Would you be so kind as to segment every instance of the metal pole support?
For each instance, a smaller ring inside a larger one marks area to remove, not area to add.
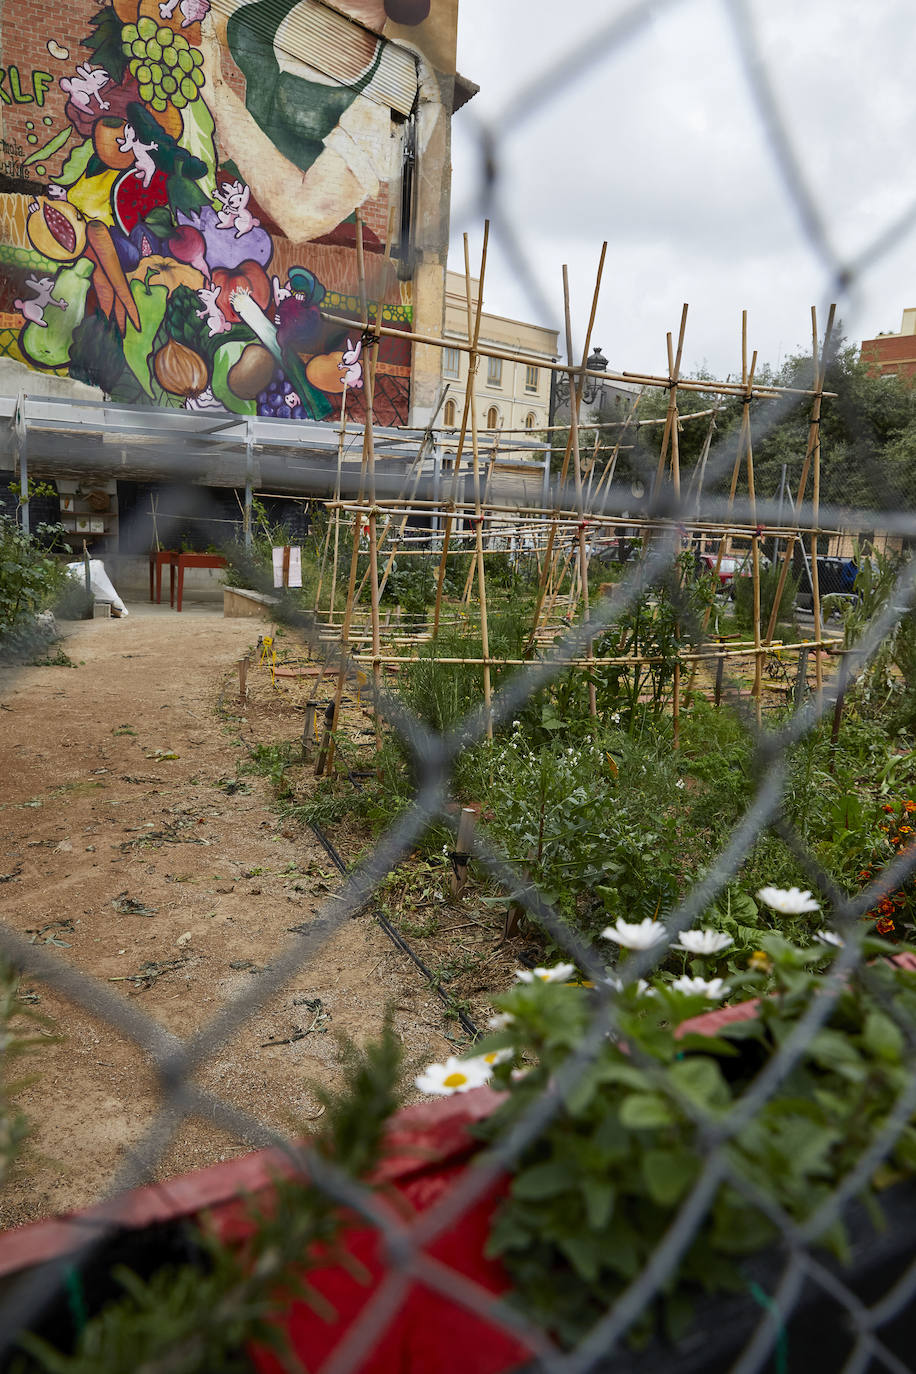
[[[20,498],[21,526],[24,535],[30,536],[30,520],[26,429],[24,411],[25,393],[19,393],[16,406],[15,427],[16,443],[20,482]]]
[[[803,705],[807,687],[807,669],[809,649],[804,648],[799,652],[798,667],[794,691],[794,704],[796,711]]]
[[[253,495],[252,484],[253,462],[253,446],[252,419],[249,415],[246,419],[246,477],[243,518],[244,545],[246,552],[250,552],[252,541],[252,505]]]

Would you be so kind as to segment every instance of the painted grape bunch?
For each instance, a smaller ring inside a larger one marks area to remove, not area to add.
[[[192,49],[185,37],[166,26],[158,27],[153,19],[144,16],[136,25],[126,25],[122,31],[122,49],[129,58],[129,70],[139,84],[141,99],[150,104],[155,111],[162,113],[170,102],[178,109],[197,99],[205,80],[202,68],[203,57],[197,49]]]

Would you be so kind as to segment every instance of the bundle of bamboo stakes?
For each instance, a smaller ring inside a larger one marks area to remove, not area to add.
[[[341,499],[341,475],[346,429],[346,391],[341,409],[337,480],[329,514],[314,606],[322,640],[336,644],[340,665],[318,772],[330,767],[348,662],[369,664],[376,689],[384,667],[408,662],[456,622],[470,628],[473,608],[481,653],[471,657],[437,656],[439,663],[480,667],[486,717],[491,711],[491,670],[497,663],[521,666],[575,619],[591,624],[588,571],[593,547],[609,517],[591,515],[611,486],[626,439],[641,423],[664,426],[652,496],[669,486],[684,526],[684,545],[699,541],[715,550],[715,577],[735,540],[747,547],[753,600],[753,641],[714,644],[678,653],[672,699],[676,741],[682,689],[681,668],[688,670],[688,694],[702,664],[750,658],[754,673],[752,690],[759,721],[767,654],[813,652],[817,691],[824,684],[821,651],[834,649],[838,641],[824,635],[818,574],[821,408],[826,364],[836,311],[831,305],[822,343],[812,306],[813,387],[809,390],[757,384],[755,351],[748,359],[747,313],[741,313],[741,381],[697,381],[680,377],[689,306],[683,305],[676,346],[667,334],[668,374],[596,372],[588,364],[607,250],[602,246],[581,359],[574,358],[568,273],[563,266],[566,363],[550,363],[481,344],[480,335],[490,226],[485,224],[476,302],[472,300],[469,242],[464,236],[467,342],[390,329],[380,324],[380,310],[368,310],[361,225],[358,219],[357,255],[363,323],[366,409],[359,488],[355,499]],[[502,502],[491,481],[499,453],[498,438],[479,429],[474,382],[481,357],[555,369],[569,378],[570,424],[547,428],[567,435],[558,482],[563,489],[571,473],[573,500],[567,507]],[[468,376],[460,429],[445,431],[434,428],[444,393],[396,499],[377,497],[373,409],[377,347],[385,335],[468,354]],[[750,406],[758,398],[778,399],[788,394],[810,398],[809,431],[791,520],[765,531],[784,545],[772,614],[765,626],[761,618],[761,528],[757,523]],[[523,657],[512,660],[491,658],[486,555],[507,550],[537,567],[535,606]],[[435,561],[435,598],[431,617],[413,627],[382,625],[379,606],[397,559],[421,557]],[[718,409],[729,397],[742,405],[726,520],[715,522],[700,518],[703,490]],[[785,645],[774,639],[777,615],[796,545],[806,539],[812,590],[814,630],[802,643]],[[589,454],[581,450],[583,393],[588,377],[639,388],[624,420],[586,426],[595,434]],[[589,674],[589,713],[596,716],[595,666],[638,667],[658,661],[649,656],[596,657],[593,641],[586,635],[585,650],[567,663]],[[679,435],[684,420],[708,419],[707,437],[682,498]],[[437,442],[447,437],[455,452],[449,479],[433,498],[418,496],[423,473]],[[444,594],[449,559],[469,547],[472,556],[457,616],[448,612]],[[626,527],[646,551],[670,521],[626,516]],[[638,419],[640,398],[650,388],[667,390],[667,413],[659,420]],[[681,392],[701,392],[716,398],[710,409],[680,415],[677,402]],[[338,566],[347,528],[350,532],[350,559],[343,609],[339,610]],[[747,485],[746,519],[731,520],[742,472]],[[811,480],[813,520],[803,527],[799,517]],[[361,551],[367,557],[363,577],[358,576]],[[417,535],[416,520],[425,522],[428,533]]]

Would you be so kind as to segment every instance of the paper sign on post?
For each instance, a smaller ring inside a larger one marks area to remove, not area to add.
[[[274,588],[287,587],[302,587],[301,560],[301,549],[297,546],[286,546],[272,548],[273,582]]]

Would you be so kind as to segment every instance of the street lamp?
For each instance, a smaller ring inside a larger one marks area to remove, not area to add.
[[[556,416],[562,410],[570,411],[570,391],[568,374],[553,372],[554,382],[551,399],[550,423],[553,423]],[[582,401],[587,407],[592,407],[598,402],[600,410],[600,400],[605,384],[601,378],[585,376],[582,392]],[[603,354],[600,348],[596,346],[586,360],[586,371],[591,372],[605,372],[608,367],[608,360]]]

